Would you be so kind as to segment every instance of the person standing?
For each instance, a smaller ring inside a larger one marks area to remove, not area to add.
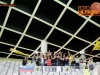
[[[73,66],[73,58],[72,54],[68,51],[68,55],[69,63],[70,66]]]
[[[57,56],[55,54],[54,57],[52,60],[52,66],[56,66],[56,64]]]
[[[86,60],[85,54],[83,54],[78,58],[80,59],[82,63]]]
[[[49,55],[46,61],[47,66],[52,66],[52,61]]]
[[[80,61],[77,55],[75,58],[76,68],[80,69],[79,68],[79,63]]]
[[[93,62],[93,58],[91,56],[88,60],[88,65],[90,70],[93,70],[94,67]]]
[[[44,66],[45,61],[44,63],[44,57],[45,56],[41,55],[41,66]]]
[[[33,66],[37,66],[36,65],[35,57],[33,55],[32,58],[31,62]]]
[[[60,55],[57,55],[56,62],[56,66],[61,66],[61,62],[62,62],[60,57],[58,56]]]
[[[68,66],[69,64],[69,59],[67,55],[66,58],[65,57],[64,62],[65,66]]]
[[[69,65],[73,66],[73,56],[70,54],[68,55],[69,59]]]
[[[22,62],[22,65],[25,66],[26,66],[28,58],[27,60],[27,56],[25,57],[24,58]]]

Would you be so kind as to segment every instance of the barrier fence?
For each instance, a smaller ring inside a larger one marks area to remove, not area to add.
[[[70,66],[20,66],[18,71],[21,72],[70,72]]]

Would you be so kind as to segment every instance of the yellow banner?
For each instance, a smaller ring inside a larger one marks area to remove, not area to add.
[[[100,50],[100,41],[97,41],[93,49],[94,50]]]
[[[10,51],[14,52],[14,53],[22,55],[29,56],[29,54],[26,54],[20,51],[16,50],[15,50],[12,48],[10,48]]]

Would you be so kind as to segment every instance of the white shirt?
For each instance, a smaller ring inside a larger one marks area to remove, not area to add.
[[[93,65],[93,60],[89,60],[88,63],[88,65]]]
[[[44,63],[44,59],[42,57],[41,59],[41,63]]]
[[[76,63],[79,63],[79,58],[75,58]]]

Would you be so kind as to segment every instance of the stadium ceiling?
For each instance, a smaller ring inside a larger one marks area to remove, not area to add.
[[[79,5],[80,6],[90,6],[96,0],[88,0],[88,2],[85,0],[0,0],[0,3],[15,4],[16,4],[16,7],[0,7],[0,31],[0,56],[10,58],[23,58],[23,56],[21,55],[16,54],[12,52],[10,52],[10,48],[14,48],[15,49],[31,55],[35,52],[34,51],[40,50],[40,45],[42,40],[47,40],[48,46],[48,50],[51,50],[52,52],[57,51],[67,52],[69,51],[74,55],[79,54],[80,51],[84,50],[86,54],[86,55],[88,58],[90,54],[94,45],[95,45],[96,40],[100,40],[100,17],[96,16],[88,16],[90,17],[83,16],[79,16],[77,10]],[[95,51],[94,50],[93,55],[97,55],[97,58],[100,58],[99,54],[100,52],[99,51]],[[97,1],[100,2],[99,0]]]

